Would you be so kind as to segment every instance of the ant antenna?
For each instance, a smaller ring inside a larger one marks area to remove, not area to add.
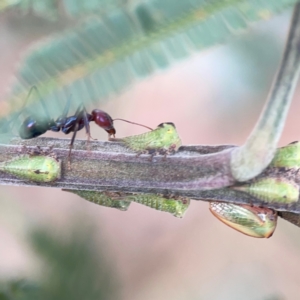
[[[32,92],[34,91],[38,93],[37,87],[35,85],[31,87],[26,97],[23,105],[21,111],[25,109],[23,108],[25,108],[30,97]]]
[[[118,119],[113,119],[113,121],[119,120],[132,124],[140,126],[148,129],[152,131],[153,131],[153,129],[147,126],[137,123],[133,122],[123,119],[117,118]]]
[[[70,108],[72,94],[70,94],[67,99],[67,103],[66,103],[65,107],[61,116],[63,117],[61,118],[66,118],[68,114],[68,112]]]
[[[41,101],[41,104],[44,110],[44,112],[47,118],[50,119],[50,117],[46,106],[39,92],[38,88],[35,85],[31,87],[26,98],[22,107],[17,117],[23,112],[27,105],[27,103],[33,91],[37,93],[38,96]]]
[[[32,86],[29,91],[25,99],[24,103],[22,107],[17,114],[16,112],[15,115],[11,118],[10,119],[6,125],[6,128],[8,128],[10,124],[11,123],[17,119],[24,110],[26,107],[28,101],[31,95],[32,91],[36,91],[37,93],[37,88],[36,86]],[[15,127],[13,126],[11,129],[12,129]]]
[[[48,112],[48,110],[40,93],[37,87],[35,85],[33,86],[32,86],[26,99],[22,108],[22,112],[23,111],[27,104],[29,98],[33,90],[34,91],[37,93],[37,94],[40,100],[40,102],[44,110],[44,111],[46,118],[50,120],[50,116]]]
[[[34,91],[38,93],[37,87],[36,86],[32,86],[29,91],[26,97],[22,107],[16,117],[16,118],[20,116],[19,115],[23,112],[26,107],[28,101],[30,97],[32,92]]]

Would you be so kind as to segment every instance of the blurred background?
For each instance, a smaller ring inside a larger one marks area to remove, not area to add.
[[[98,299],[151,300],[155,299],[270,300],[299,299],[300,257],[300,229],[280,219],[272,239],[263,240],[247,237],[227,227],[211,215],[206,202],[194,201],[183,219],[133,203],[128,211],[124,212],[95,205],[69,193],[54,189],[0,186],[0,279],[7,290],[14,280],[24,278],[32,282],[51,280],[52,290],[61,291],[60,295],[49,292],[49,299]],[[286,11],[268,20],[261,21],[251,26],[247,32],[230,39],[227,43],[194,54],[164,70],[157,71],[152,76],[137,82],[120,94],[109,97],[108,101],[87,109],[99,108],[107,112],[114,118],[123,118],[154,127],[162,122],[174,122],[184,144],[243,144],[258,118],[270,88],[283,51],[292,10]],[[0,99],[6,99],[13,75],[25,50],[40,39],[65,28],[64,21],[53,22],[30,14],[24,15],[8,12],[0,16]],[[297,88],[280,144],[282,146],[299,139],[299,88]],[[144,130],[124,123],[115,123],[118,137],[140,133]],[[91,130],[93,138],[104,140],[108,137],[105,132],[92,125]],[[48,136],[65,137],[61,134],[47,134]],[[82,131],[78,137],[85,139],[85,135]]]

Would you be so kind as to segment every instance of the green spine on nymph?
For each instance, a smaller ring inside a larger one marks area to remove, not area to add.
[[[174,124],[170,122],[165,122],[167,123],[162,123],[157,126],[157,128],[149,132],[144,133],[139,135],[129,136],[121,139],[125,144],[126,146],[134,151],[141,153],[147,153],[151,154],[156,152],[157,153],[165,155],[166,154],[173,153],[178,150],[181,145],[181,140],[177,132],[176,128]]]
[[[296,168],[300,167],[300,143],[298,142],[293,142],[286,146],[278,149],[277,150],[273,159],[270,165],[271,166],[281,168],[279,167],[292,168]]]
[[[26,155],[12,160],[6,161],[0,163],[0,171],[8,173],[20,178],[36,182],[51,182],[56,180],[61,177],[61,162],[50,156],[36,155],[38,156]]]
[[[217,218],[222,222],[232,228],[244,234],[252,237],[261,238],[267,238],[271,237],[276,228],[277,222],[277,212],[271,209],[265,208],[253,207],[246,205],[236,205],[231,203],[219,202],[210,202],[209,208],[213,215]]]

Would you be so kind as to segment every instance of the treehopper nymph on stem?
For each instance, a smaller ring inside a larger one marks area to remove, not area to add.
[[[166,198],[166,196],[162,196],[157,194],[127,194],[124,199],[138,203],[152,208],[157,210],[166,212],[170,213],[174,216],[179,218],[183,217],[188,208],[190,203],[190,199],[178,197],[179,198]]]
[[[88,191],[76,190],[72,190],[62,189],[65,191],[73,193],[89,201],[97,204],[102,206],[116,208],[121,210],[126,211],[131,203],[132,202],[136,202],[140,204],[145,205],[152,208],[161,211],[168,212],[176,217],[181,218],[183,217],[189,205],[190,201],[189,199],[177,198],[179,199],[167,198],[159,195],[153,194],[136,194],[126,193],[108,192]]]
[[[253,207],[246,205],[237,205],[229,203],[219,202],[210,202],[209,208],[213,215],[217,218],[222,222],[232,228],[244,234],[252,237],[261,238],[267,238],[271,237],[276,227],[277,223],[277,212],[271,209],[265,208]]]
[[[128,148],[140,154],[149,154],[152,156],[158,154],[166,156],[166,155],[175,153],[181,145],[181,140],[177,132],[174,124],[170,122],[166,122],[158,125],[156,129],[139,135],[130,136],[119,139],[115,139],[111,138],[110,141],[120,141],[124,143]]]
[[[270,165],[271,166],[281,168],[279,167],[290,168],[296,168],[300,167],[300,143],[298,142],[293,142],[286,146],[281,148],[277,149],[276,153]]]
[[[52,182],[61,177],[61,162],[50,156],[36,155],[37,156],[27,155],[11,160],[0,163],[0,170],[18,177],[23,179],[30,180],[36,182]]]
[[[298,201],[299,195],[299,187],[293,182],[283,178],[274,178],[270,177],[268,178],[264,178],[256,180],[251,183],[241,185],[237,186],[233,186],[230,188],[237,190],[247,193],[263,201],[268,202],[289,203],[293,203]]]
[[[118,200],[117,198],[121,195],[120,193],[108,192],[89,191],[81,190],[75,190],[63,189],[63,191],[69,192],[78,195],[78,196],[91,202],[97,204],[101,206],[115,208],[122,211],[127,211],[131,203],[130,201]]]

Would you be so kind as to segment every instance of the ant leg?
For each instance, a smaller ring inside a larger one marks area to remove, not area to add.
[[[64,118],[66,118],[68,114],[70,108],[71,100],[71,95],[70,95],[67,100],[67,101],[66,105],[64,109],[61,117]]]
[[[88,118],[87,113],[85,107],[83,107],[82,114],[84,124],[86,131],[86,133],[88,137],[88,141],[89,141],[91,137],[90,132],[90,127]]]
[[[91,137],[92,139],[90,132],[90,127],[88,118],[86,110],[84,106],[83,107],[82,116],[84,124],[86,130],[87,138],[88,136],[87,147],[88,151],[90,151],[90,144],[89,144]]]
[[[94,138],[91,135],[90,130],[90,126],[89,124],[91,120],[91,115],[89,115],[86,111],[86,109],[83,105],[83,117],[84,125],[86,129],[86,133],[88,136],[88,142],[90,139],[94,140],[98,140]]]
[[[67,100],[67,102],[64,108],[63,112],[56,120],[55,122],[53,119],[50,129],[51,130],[55,132],[58,132],[63,128],[66,126],[67,121],[67,117],[69,110],[71,102],[71,95],[70,95]]]
[[[75,125],[74,131],[73,135],[71,139],[69,151],[68,156],[68,168],[70,171],[71,167],[71,153],[73,146],[75,140],[79,125],[78,122]]]
[[[33,86],[31,89],[36,91],[41,102],[41,104],[44,110],[45,116],[47,120],[51,120],[48,110],[38,90],[36,86]]]

